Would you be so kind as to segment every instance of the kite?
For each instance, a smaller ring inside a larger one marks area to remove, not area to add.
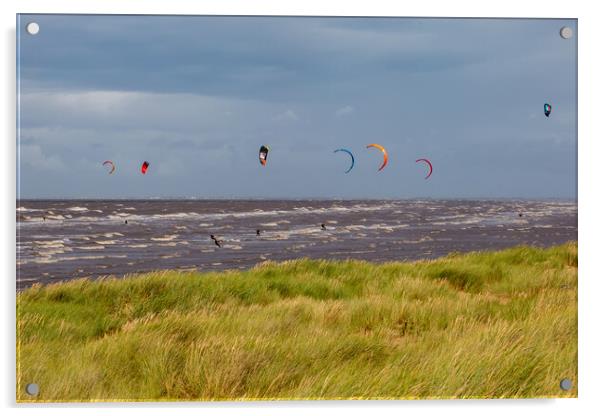
[[[549,116],[552,110],[552,106],[550,104],[546,103],[544,105],[544,113],[546,117],[550,117]]]
[[[378,171],[380,171],[387,165],[388,161],[388,155],[386,149],[382,146],[378,144],[370,144],[365,148],[369,148],[373,147],[379,149],[383,154],[383,162]]]
[[[335,150],[334,153],[341,152],[346,152],[351,158],[351,164],[350,166],[345,173],[348,173],[353,169],[354,165],[354,157],[351,151],[348,150],[343,148],[342,148]]]
[[[149,162],[145,161],[144,161],[141,166],[141,172],[142,174],[146,174],[147,170],[149,166]]]
[[[107,173],[112,174],[115,170],[116,168],[113,162],[109,160],[105,160],[102,165],[104,166],[108,166],[107,165],[111,167],[110,171]]]
[[[425,162],[429,167],[429,172],[425,178],[426,179],[428,179],[431,175],[433,171],[433,168],[431,162],[427,159],[421,158],[423,159],[420,159],[416,160],[416,163],[421,162]]]
[[[269,147],[263,145],[260,147],[259,154],[259,160],[262,166],[265,166],[267,162],[267,158],[269,150]]]

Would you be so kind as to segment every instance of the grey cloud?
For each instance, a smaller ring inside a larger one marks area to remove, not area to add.
[[[23,196],[192,196],[283,197],[540,196],[575,197],[576,193],[576,39],[565,41],[558,36],[559,26],[576,24],[570,20],[365,19],[290,18],[79,16],[35,16],[42,29],[38,37],[21,36],[20,86],[21,90],[21,191]],[[341,175],[333,149],[347,146],[356,154],[356,166],[350,175]],[[383,172],[375,172],[378,157],[365,149],[366,143],[378,142],[388,148],[392,162]],[[414,161],[418,156],[432,158],[436,171],[426,184]],[[261,170],[256,159],[260,144],[268,144],[272,150],[268,167]],[[118,165],[118,175],[108,179],[98,163],[113,158]],[[139,162],[151,161],[149,176],[138,175]],[[547,119],[542,115],[544,101],[553,103],[553,116]]]

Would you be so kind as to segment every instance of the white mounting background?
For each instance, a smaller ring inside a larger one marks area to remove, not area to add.
[[[128,411],[157,415],[164,414],[167,408],[175,408],[182,414],[216,413],[225,414],[239,414],[243,408],[246,414],[267,415],[285,412],[289,415],[345,413],[349,415],[358,415],[373,411],[385,414],[420,411],[430,414],[462,415],[479,414],[495,415],[513,413],[544,412],[548,415],[581,413],[592,414],[592,409],[601,408],[602,336],[600,329],[602,279],[596,259],[602,246],[597,232],[601,231],[602,147],[602,130],[597,111],[602,101],[601,77],[602,71],[600,44],[602,40],[602,16],[600,3],[550,0],[507,0],[498,2],[427,0],[411,2],[396,2],[384,0],[290,0],[286,2],[277,0],[210,0],[193,2],[189,0],[122,0],[118,2],[91,0],[75,2],[67,0],[6,0],[1,3],[2,45],[2,99],[0,103],[4,138],[1,151],[2,201],[0,214],[3,222],[0,254],[4,271],[1,281],[3,285],[2,354],[3,374],[0,378],[3,407],[13,407],[4,414],[37,413],[62,415],[81,414],[82,407],[92,414],[105,414],[108,408],[129,407]],[[61,406],[15,405],[15,231],[14,215],[16,191],[15,71],[16,13],[97,13],[120,14],[210,14],[281,15],[410,16],[480,17],[549,17],[578,18],[579,62],[579,224],[579,399],[548,400],[428,401],[382,402],[284,402],[153,404],[98,404]]]

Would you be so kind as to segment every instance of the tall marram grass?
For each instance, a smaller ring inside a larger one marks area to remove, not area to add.
[[[450,255],[434,261],[375,264],[359,261],[320,261],[304,259],[279,263],[268,262],[244,272],[207,273],[159,272],[119,279],[79,280],[45,286],[35,286],[17,295],[18,401],[157,400],[320,399],[353,398],[463,398],[576,396],[576,389],[563,393],[558,386],[562,377],[577,381],[577,244],[571,243],[547,249],[520,247],[502,251]],[[39,396],[32,398],[25,393],[25,384],[33,382],[40,386]]]

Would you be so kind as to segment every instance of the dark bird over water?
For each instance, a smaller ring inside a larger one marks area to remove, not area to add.
[[[256,231],[256,235],[259,236],[260,236],[261,232],[261,230],[257,229]]]
[[[321,224],[321,229],[324,230],[326,230],[326,227],[324,223]]]

